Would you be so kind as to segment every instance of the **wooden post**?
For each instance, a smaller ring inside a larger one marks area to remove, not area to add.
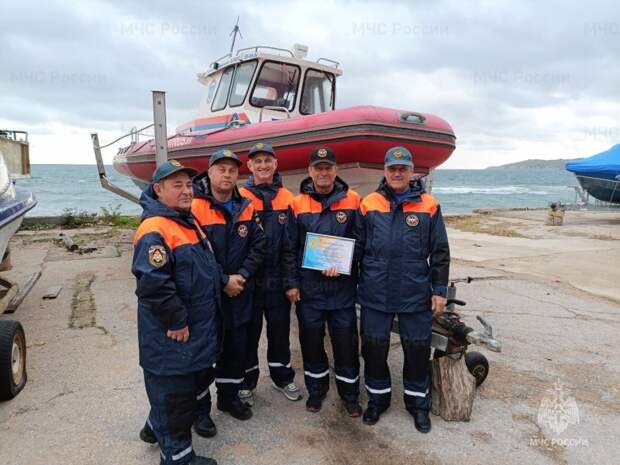
[[[432,413],[440,416],[446,421],[469,421],[471,416],[476,386],[475,378],[470,374],[465,363],[464,355],[457,360],[452,359],[448,356],[433,359],[432,364]]]

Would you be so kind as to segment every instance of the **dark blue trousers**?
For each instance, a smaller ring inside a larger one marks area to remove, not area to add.
[[[295,373],[291,365],[291,357],[289,337],[290,333],[290,317],[291,305],[282,291],[282,299],[270,299],[270,304],[266,303],[264,298],[262,302],[255,302],[255,317],[250,323],[248,329],[248,338],[245,362],[245,376],[244,389],[256,389],[259,375],[258,347],[263,326],[263,316],[266,320],[267,342],[267,358],[270,376],[276,385],[283,387],[293,382]]]
[[[151,409],[149,413],[147,421],[154,432],[159,444],[161,452],[161,465],[182,465],[191,461],[195,454],[192,445],[191,426],[196,419],[210,412],[211,402],[209,387],[214,378],[214,369],[210,369],[183,375],[169,376],[160,376],[145,370],[144,374],[145,386]]]
[[[432,311],[414,313],[397,313],[401,343],[404,354],[403,378],[404,386],[404,403],[408,411],[422,410],[426,411],[430,410],[430,345],[432,330]],[[361,313],[362,353],[365,362],[364,367],[365,386],[369,397],[369,403],[373,403],[383,410],[387,409],[391,400],[391,380],[389,367],[387,361],[390,342],[390,331],[396,313],[391,313],[362,308]]]
[[[223,400],[228,401],[238,396],[238,392],[244,380],[245,374],[245,362],[249,323],[245,323],[236,327],[225,327],[223,334],[223,345],[221,354],[216,366],[216,376],[215,380],[218,398]]]
[[[297,307],[297,315],[299,323],[299,333],[304,369],[304,378],[307,390],[310,396],[323,396],[329,391],[329,366],[324,347],[325,327],[327,325],[333,350],[336,384],[340,397],[347,401],[357,401],[359,394],[359,343],[355,307],[331,310],[313,308],[300,302]]]

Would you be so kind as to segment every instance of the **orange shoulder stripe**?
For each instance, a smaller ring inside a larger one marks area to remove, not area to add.
[[[366,215],[370,211],[377,211],[382,213],[386,213],[390,211],[390,203],[384,196],[377,192],[372,192],[363,199],[361,203],[360,208],[362,215]]]
[[[167,246],[172,250],[182,245],[189,244],[195,244],[199,242],[198,237],[194,229],[187,228],[168,218],[157,216],[145,219],[139,226],[135,233],[133,241],[134,245],[138,243],[141,238],[145,235],[153,232],[159,234],[163,239]]]
[[[201,226],[206,226],[214,224],[225,224],[226,222],[224,215],[221,211],[211,208],[211,203],[208,199],[195,198],[193,200],[191,209],[194,216]]]
[[[292,193],[286,188],[281,187],[272,202],[272,208],[275,210],[285,210],[289,208],[292,204],[294,197]]]
[[[253,219],[254,214],[255,210],[253,204],[249,204],[240,214],[237,221],[239,222],[244,221],[249,221]]]
[[[307,194],[300,194],[295,197],[293,204],[293,211],[296,216],[303,213],[319,213],[322,211],[322,207],[320,203]]]
[[[424,193],[421,196],[421,202],[414,202],[416,203],[409,202],[404,205],[403,212],[416,212],[427,213],[431,215],[429,216],[434,216],[436,212],[439,205],[435,198],[428,194]]]
[[[256,210],[262,211],[264,209],[264,205],[262,200],[256,196],[248,189],[244,187],[239,188],[241,195],[252,200],[252,202]]]
[[[330,210],[350,209],[354,210],[359,208],[360,204],[360,197],[358,193],[352,190],[348,190],[346,197],[334,203],[330,206]]]

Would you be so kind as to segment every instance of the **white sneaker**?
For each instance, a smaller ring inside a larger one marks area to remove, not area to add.
[[[291,383],[283,387],[281,387],[273,383],[273,387],[277,390],[283,393],[286,398],[292,401],[297,401],[302,399],[303,397],[300,390],[293,381]]]
[[[238,395],[239,399],[250,406],[253,406],[254,402],[254,390],[250,390],[244,389],[243,390],[239,390]]]

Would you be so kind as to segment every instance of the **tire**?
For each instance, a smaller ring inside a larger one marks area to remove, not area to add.
[[[14,398],[24,387],[27,381],[26,358],[26,343],[25,334],[22,325],[15,321],[6,320],[8,321],[0,321],[0,400],[8,400]]]
[[[471,352],[465,352],[465,360],[468,370],[474,377],[476,381],[476,386],[478,387],[484,382],[488,375],[489,371],[489,364],[487,358],[480,352],[473,351]]]

